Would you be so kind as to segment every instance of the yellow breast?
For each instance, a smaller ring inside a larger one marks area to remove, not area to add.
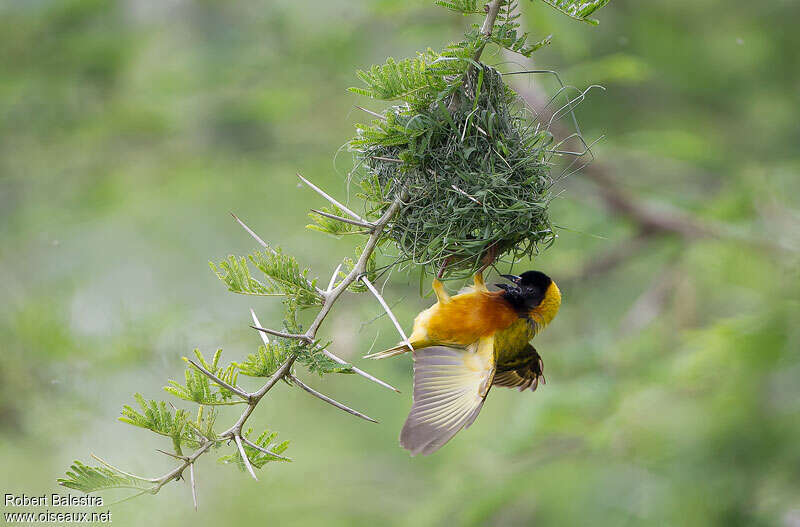
[[[495,351],[498,363],[502,363],[513,358],[525,350],[527,345],[534,336],[534,329],[528,320],[520,318],[516,321],[508,328],[502,331],[497,332],[495,336]]]

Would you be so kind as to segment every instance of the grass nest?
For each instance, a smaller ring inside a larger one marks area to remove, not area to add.
[[[470,69],[446,96],[421,108],[405,104],[388,108],[371,127],[359,127],[357,138],[351,144],[361,170],[356,172],[362,196],[375,214],[381,213],[397,195],[402,195],[406,204],[396,216],[386,234],[398,247],[397,261],[425,267],[426,271],[447,278],[461,278],[470,275],[484,264],[506,256],[514,261],[533,255],[553,242],[554,236],[548,213],[552,185],[548,148],[553,139],[549,131],[538,125],[513,91],[505,85],[499,72],[483,64]]]

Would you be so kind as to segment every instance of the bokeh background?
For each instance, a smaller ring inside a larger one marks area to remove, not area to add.
[[[291,440],[292,463],[266,465],[258,481],[207,456],[197,469],[200,511],[194,512],[186,483],[112,507],[114,525],[688,525],[800,525],[800,278],[797,252],[800,227],[800,31],[800,4],[787,0],[614,1],[598,13],[599,27],[573,22],[538,2],[522,1],[525,24],[535,38],[553,33],[555,42],[529,62],[492,52],[483,58],[507,70],[525,67],[556,69],[572,85],[603,84],[577,111],[587,138],[602,136],[591,171],[559,181],[552,214],[560,239],[533,264],[560,282],[566,298],[560,316],[537,340],[549,383],[534,394],[494,389],[477,423],[432,458],[410,458],[396,443],[410,401],[410,360],[367,363],[362,354],[394,343],[396,335],[372,297],[349,295],[324,327],[334,351],[403,389],[401,396],[353,376],[305,377],[317,388],[380,419],[380,426],[359,421],[285,385],[272,392],[251,421]],[[254,0],[243,2],[200,0],[14,0],[0,2],[0,453],[2,492],[49,494],[74,458],[87,461],[90,451],[140,475],[160,475],[172,464],[154,450],[168,443],[115,420],[134,392],[161,399],[166,380],[182,378],[182,357],[197,346],[208,355],[220,346],[229,361],[255,351],[260,340],[248,326],[251,306],[264,322],[281,320],[279,302],[230,295],[209,270],[207,261],[254,250],[253,242],[229,217],[230,210],[327,279],[339,256],[352,254],[355,239],[335,239],[305,229],[307,208],[323,204],[318,196],[297,185],[296,170],[343,198],[350,155],[340,148],[353,133],[353,122],[365,118],[353,105],[381,106],[348,93],[355,69],[458,39],[469,20],[421,0]],[[681,234],[648,226],[612,204],[619,193],[650,211],[685,214],[715,232]],[[405,325],[431,300],[419,297],[417,275],[393,274],[384,293]],[[536,88],[538,80],[520,79],[520,88]]]

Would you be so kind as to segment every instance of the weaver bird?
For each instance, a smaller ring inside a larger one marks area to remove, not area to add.
[[[556,284],[546,274],[536,271],[528,271],[519,276],[502,275],[514,284],[496,284],[500,291],[488,291],[480,272],[474,276],[474,285],[451,297],[437,279],[432,282],[438,302],[415,317],[413,332],[408,343],[413,347],[414,373],[413,405],[400,435],[400,445],[414,454],[430,454],[439,449],[459,431],[472,423],[480,411],[491,386],[515,387],[522,391],[529,388],[535,391],[540,380],[544,383],[542,360],[529,341],[555,317],[561,304],[561,294]],[[390,349],[366,356],[377,360],[410,351],[404,343]]]

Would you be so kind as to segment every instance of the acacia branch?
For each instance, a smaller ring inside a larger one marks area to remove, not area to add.
[[[481,28],[481,34],[485,36],[487,40],[491,36],[493,27],[495,23],[498,14],[501,7],[507,0],[492,0],[485,8],[487,15]],[[476,52],[472,59],[476,62],[480,59],[485,46],[485,41]]]
[[[142,492],[157,493],[165,484],[181,478],[186,468],[190,468],[190,481],[194,505],[197,506],[197,501],[193,463],[214,446],[226,441],[234,441],[245,467],[254,479],[258,479],[245,449],[245,444],[261,452],[280,459],[289,460],[249,440],[243,434],[243,427],[268,392],[281,380],[294,384],[311,394],[351,414],[373,422],[377,421],[338,402],[310,388],[292,374],[292,368],[298,356],[294,354],[285,360],[260,389],[250,393],[232,385],[199,364],[189,361],[192,366],[224,389],[228,390],[240,397],[246,402],[246,406],[235,423],[223,432],[212,437],[203,437],[199,447],[188,456],[172,455],[182,461],[179,465],[159,478],[141,478],[130,476],[151,483],[153,487]],[[282,338],[302,340],[308,345],[315,345],[317,332],[339,298],[354,282],[361,279],[379,300],[407,343],[407,338],[385,302],[366,276],[368,263],[380,240],[385,228],[400,210],[407,197],[406,192],[401,189],[377,221],[368,222],[333,198],[299,174],[296,174],[303,182],[341,210],[353,218],[356,222],[346,221],[369,229],[369,235],[363,249],[354,266],[340,282],[336,284],[339,268],[334,273],[326,290],[313,287],[323,301],[320,309],[304,334],[295,334],[262,328],[254,312],[250,310],[255,327],[261,333],[265,346],[270,343],[264,334],[269,334]],[[492,0],[486,7],[487,16],[481,30],[486,35],[490,36],[499,10],[505,0]],[[274,250],[239,218],[233,213],[234,218],[262,247],[275,254]],[[353,367],[355,372],[386,387],[398,391],[393,387]],[[326,356],[342,365],[346,362],[324,349],[320,349]],[[479,59],[484,46],[475,52],[475,62]],[[110,467],[120,473],[127,474],[114,467]]]
[[[472,58],[475,63],[479,61],[491,34],[498,14],[501,7],[508,0],[493,0],[484,7],[486,13],[486,17],[481,28],[481,33],[485,38],[483,42],[478,48]],[[453,95],[448,106],[448,110],[452,113],[458,106],[460,102],[460,92],[456,91]],[[473,67],[471,64],[468,68],[464,78],[468,78],[469,74]]]
[[[350,364],[324,348],[318,348],[325,356],[341,365],[349,365],[353,373],[361,376],[369,380],[399,393],[401,392],[391,385],[381,380]],[[341,264],[338,265],[331,279],[331,281],[326,291],[327,295],[331,292],[337,276],[341,268]],[[268,333],[261,331],[259,333],[265,346],[269,345]],[[260,327],[260,323],[254,311],[251,308],[251,314],[255,325]]]
[[[310,393],[343,410],[356,416],[373,422],[377,421],[338,402],[310,388],[293,376],[291,370],[297,356],[292,354],[278,369],[259,390],[249,393],[231,385],[197,363],[189,361],[195,368],[220,386],[234,393],[245,400],[247,405],[238,419],[230,428],[213,438],[205,438],[201,446],[189,456],[181,457],[182,463],[161,477],[149,479],[139,478],[154,483],[153,488],[147,491],[154,494],[171,481],[180,479],[186,469],[190,467],[190,477],[194,503],[196,498],[193,469],[193,463],[213,446],[227,440],[234,440],[245,467],[253,478],[257,479],[251,462],[244,448],[245,444],[255,449],[280,459],[289,460],[247,439],[242,432],[244,425],[267,393],[282,379],[290,381]],[[384,229],[403,205],[403,195],[398,195],[379,219],[375,222],[366,244],[355,265],[339,284],[322,292],[323,305],[306,332],[302,334],[290,334],[253,326],[259,331],[284,338],[300,339],[310,344],[315,341],[317,332],[339,297],[357,280],[365,274],[367,264],[375,249]],[[253,231],[234,215],[234,217],[246,231],[264,247],[269,248],[267,244]],[[353,367],[353,371],[392,390],[399,391],[390,385]],[[346,362],[324,349],[323,353],[334,361],[345,364]],[[254,323],[259,324],[255,313],[251,311]]]

